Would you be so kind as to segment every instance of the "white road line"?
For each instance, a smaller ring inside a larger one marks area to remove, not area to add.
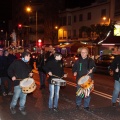
[[[111,100],[112,98],[112,96],[108,94],[95,90],[94,89],[93,94],[95,94],[102,97],[106,98]],[[70,82],[71,81],[66,81],[67,84],[71,86],[76,87],[76,83]],[[35,80],[36,84],[40,85],[40,84],[37,80],[36,82]],[[38,72],[36,70],[32,71],[38,74]],[[119,102],[119,98],[118,97],[117,102]]]

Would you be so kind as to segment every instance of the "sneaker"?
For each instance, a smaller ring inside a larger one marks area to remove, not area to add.
[[[4,92],[3,91],[3,96],[7,96],[8,95]]]
[[[116,103],[112,103],[112,106],[115,107],[116,107]]]
[[[13,95],[13,92],[9,92],[8,95]]]
[[[49,111],[52,111],[53,109],[54,108],[49,108]]]
[[[76,109],[80,109],[80,105],[76,105]]]
[[[11,107],[10,110],[12,114],[16,114],[16,111],[14,107]]]
[[[58,108],[53,108],[54,113],[55,112],[58,112]]]
[[[22,115],[26,115],[27,113],[25,110],[25,108],[21,108],[23,109],[19,109]]]
[[[90,110],[89,107],[85,107],[84,110],[89,111]]]

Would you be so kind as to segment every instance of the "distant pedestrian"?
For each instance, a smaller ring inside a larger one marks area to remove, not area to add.
[[[37,68],[39,72],[40,82],[40,90],[44,89],[45,88],[45,84],[46,74],[44,70],[43,71],[43,67],[45,64],[45,55],[44,50],[41,49],[40,51],[40,55],[39,53],[37,60],[36,61],[36,68]]]
[[[112,98],[112,106],[115,107],[116,106],[116,102],[120,92],[120,56],[119,56],[115,57],[115,58],[111,64],[109,70],[110,68],[113,72],[113,77],[115,81],[114,82],[114,88]]]
[[[19,107],[19,111],[20,109],[21,114],[26,115],[27,113],[25,109],[26,98],[27,94],[22,92],[22,88],[20,86],[20,79],[22,80],[29,77],[32,77],[33,73],[32,72],[31,73],[32,69],[29,65],[28,63],[30,59],[30,53],[26,51],[22,53],[22,59],[16,60],[9,66],[8,70],[8,74],[10,77],[14,82],[14,94],[12,100],[10,104],[10,109],[12,114],[15,114],[16,112],[15,108],[17,104],[18,99],[20,98]]]

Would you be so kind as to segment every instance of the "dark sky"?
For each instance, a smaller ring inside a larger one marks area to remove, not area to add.
[[[12,12],[12,0],[1,0],[0,3],[0,19],[9,19],[13,16],[11,16]]]

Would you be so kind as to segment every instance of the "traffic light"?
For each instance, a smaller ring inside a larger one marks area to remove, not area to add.
[[[42,45],[42,40],[40,38],[38,41],[38,46],[41,47]]]
[[[22,29],[22,24],[18,24],[18,29]]]

